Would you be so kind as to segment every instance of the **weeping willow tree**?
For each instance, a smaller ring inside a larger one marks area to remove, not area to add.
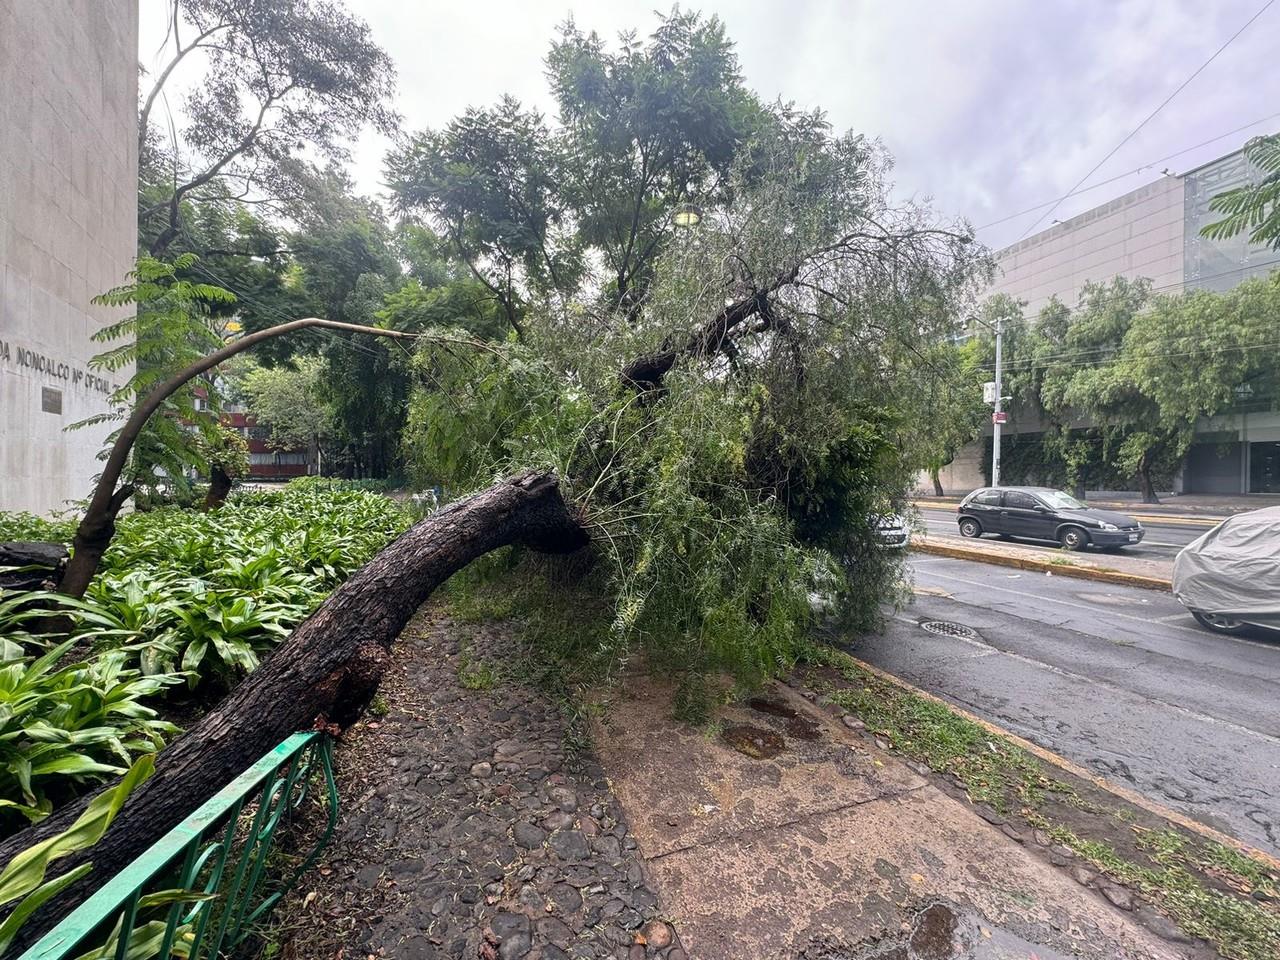
[[[704,705],[707,678],[726,672],[751,685],[788,665],[810,625],[813,594],[833,595],[845,621],[865,628],[900,585],[899,561],[877,548],[873,518],[905,499],[929,426],[930,382],[956,375],[936,362],[938,345],[964,315],[989,262],[962,225],[941,222],[924,206],[891,204],[885,179],[890,160],[878,145],[859,136],[834,136],[819,116],[779,111],[766,131],[741,153],[715,204],[667,246],[641,309],[611,310],[578,302],[560,310],[529,310],[521,339],[480,355],[426,342],[418,352],[405,447],[419,478],[463,495],[519,468],[554,471],[596,554],[585,595],[604,599],[593,629],[573,632],[565,661],[613,669],[637,652],[682,679],[682,704]],[[584,592],[540,592],[541,604],[579,603]],[[520,567],[515,558],[500,567],[504,577]]]

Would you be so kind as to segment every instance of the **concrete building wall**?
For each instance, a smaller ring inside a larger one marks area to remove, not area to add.
[[[1105,282],[1117,275],[1150,278],[1154,286],[1164,292],[1177,292],[1183,281],[1184,255],[1184,181],[1170,176],[1147,185],[997,252],[997,277],[987,295],[1002,293],[1026,301],[1025,315],[1033,318],[1054,294],[1067,306],[1074,307],[1082,289],[1088,281]]]
[[[88,360],[102,349],[89,336],[123,312],[90,305],[91,298],[123,281],[136,253],[137,127],[137,0],[22,0],[0,4],[0,509],[46,513],[88,496],[107,426],[66,432],[65,426],[107,409],[106,396],[127,371],[102,375],[88,369]]]

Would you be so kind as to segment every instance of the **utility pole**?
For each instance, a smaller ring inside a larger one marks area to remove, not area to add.
[[[997,487],[1000,483],[1001,439],[1001,432],[1004,419],[1002,408],[1002,345],[1003,317],[997,317],[995,331],[995,390],[993,420],[992,485]]]

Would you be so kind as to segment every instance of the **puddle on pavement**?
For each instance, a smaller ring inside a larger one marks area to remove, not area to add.
[[[815,741],[820,739],[819,726],[816,721],[802,716],[796,716],[787,723],[786,728],[787,734],[797,739],[808,741]]]
[[[1008,930],[995,926],[970,911],[942,902],[934,902],[918,912],[908,933],[898,937],[882,940],[865,952],[853,954],[860,960],[1069,960],[1068,956],[1042,945],[1030,942]]]
[[[755,711],[788,720],[785,726],[786,734],[799,740],[814,741],[820,739],[819,726],[813,719],[800,715],[795,709],[781,702],[763,697],[755,697],[747,700],[747,705]]]
[[[768,759],[778,756],[785,748],[785,739],[778,733],[746,724],[737,724],[726,727],[721,733],[721,738],[729,745],[739,752],[755,759]]]
[[[797,711],[783,703],[763,697],[755,697],[747,700],[747,705],[752,709],[762,713],[789,719],[797,717]]]

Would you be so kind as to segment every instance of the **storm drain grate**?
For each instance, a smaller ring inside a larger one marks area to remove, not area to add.
[[[922,621],[919,625],[923,629],[931,633],[942,636],[966,640],[980,640],[979,636],[972,628],[959,623],[947,621]]]

